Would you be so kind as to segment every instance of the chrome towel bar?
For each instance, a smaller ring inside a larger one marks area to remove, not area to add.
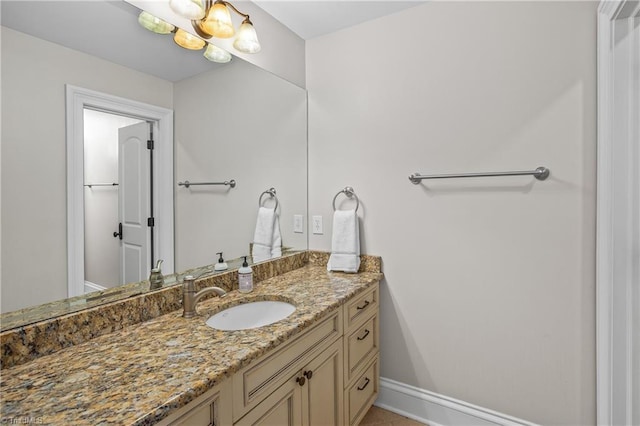
[[[236,181],[232,179],[233,180],[221,182],[189,182],[188,180],[184,182],[179,182],[178,185],[180,186],[184,186],[187,188],[191,187],[189,186],[204,185],[222,185],[229,186],[233,189],[236,185]]]
[[[118,183],[92,183],[90,184],[84,184],[85,187],[87,187],[91,188],[95,186],[98,187],[107,186],[111,187],[118,186]]]
[[[497,172],[475,173],[451,174],[422,175],[419,173],[414,173],[407,178],[414,184],[419,184],[424,179],[433,179],[456,178],[485,177],[511,176],[526,175],[532,175],[539,180],[545,180],[549,175],[551,171],[547,168],[542,166],[530,171],[517,171]]]

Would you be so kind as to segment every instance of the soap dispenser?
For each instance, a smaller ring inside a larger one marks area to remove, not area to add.
[[[222,271],[228,269],[228,265],[224,260],[222,256],[223,253],[221,252],[217,253],[215,253],[219,255],[218,263],[215,264],[214,269],[216,271]]]
[[[243,293],[247,293],[253,291],[253,283],[252,268],[248,266],[247,260],[247,256],[244,256],[244,260],[241,268],[238,269],[239,283],[239,292]]]
[[[157,289],[162,287],[164,280],[161,270],[161,265],[163,261],[161,258],[157,263],[155,267],[151,269],[149,280],[150,282],[150,289]]]

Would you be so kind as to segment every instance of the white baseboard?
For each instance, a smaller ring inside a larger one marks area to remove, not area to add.
[[[489,425],[522,426],[536,426],[533,423],[449,397],[401,383],[390,379],[380,378],[380,390],[378,398],[374,404],[379,407],[432,426],[480,426]]]
[[[85,280],[84,283],[84,292],[87,293],[97,291],[102,291],[107,289],[107,288],[91,282]]]

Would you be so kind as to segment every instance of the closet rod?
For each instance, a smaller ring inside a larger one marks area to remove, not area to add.
[[[539,180],[544,180],[550,175],[550,170],[542,166],[530,171],[516,171],[496,172],[474,173],[450,174],[421,175],[420,173],[415,173],[409,176],[409,180],[415,184],[419,184],[421,180],[426,179],[460,178],[481,177],[513,176],[524,175],[532,175]]]

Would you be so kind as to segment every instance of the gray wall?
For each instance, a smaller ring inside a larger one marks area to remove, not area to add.
[[[226,260],[249,254],[249,245],[253,239],[260,194],[271,187],[275,187],[280,204],[278,209],[283,247],[307,249],[307,234],[293,233],[293,214],[306,215],[307,207],[307,102],[305,90],[251,64],[240,60],[234,60],[226,66],[176,83],[174,93],[175,117],[176,181],[208,182],[235,179],[238,185],[232,189],[223,186],[185,187],[176,188],[176,271],[216,262],[216,252],[224,251]],[[264,206],[273,206],[265,195]]]
[[[168,82],[1,26],[2,138],[1,178],[2,210],[2,244],[1,248],[2,266],[1,286],[2,312],[61,299],[67,297],[66,198],[65,89],[65,83],[172,109],[173,84]]]
[[[310,236],[310,249],[331,249],[331,199],[343,186],[352,185],[361,200],[362,252],[382,256],[385,278],[381,287],[381,376],[541,424],[595,424],[595,333],[594,290],[595,224],[596,2],[433,2],[307,42],[307,88],[309,92],[309,215],[324,215],[326,234]],[[542,165],[551,168],[551,177],[543,183],[528,177],[433,181],[416,186],[407,181],[408,174],[530,169]]]

